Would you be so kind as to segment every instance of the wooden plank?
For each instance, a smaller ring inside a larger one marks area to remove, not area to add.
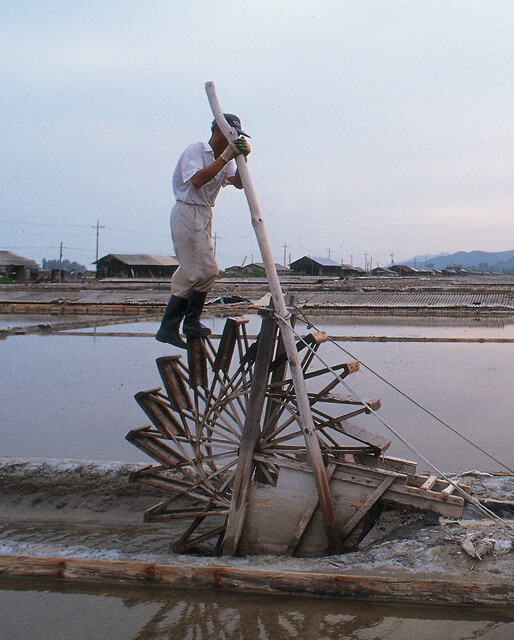
[[[324,368],[314,371],[310,372],[305,375],[305,379],[308,379],[320,376],[331,372],[331,370],[340,372],[338,374],[342,379],[353,373],[359,370],[360,366],[359,361],[350,361],[352,362],[336,364],[330,368],[332,369]]]
[[[214,362],[212,366],[214,372],[221,370],[228,373],[231,364],[241,325],[249,322],[249,318],[244,317],[238,318],[228,318],[225,323]]]
[[[371,399],[366,399],[362,401],[351,396],[346,396],[338,394],[334,394],[319,392],[308,396],[317,402],[336,404],[366,405],[366,412],[369,413],[370,409],[376,411],[381,407],[381,400],[377,398]],[[335,379],[336,383],[340,380]]]
[[[421,490],[425,490],[427,491],[432,489],[435,485],[438,480],[438,476],[436,475],[429,475],[429,476],[425,482],[424,482],[420,488]]]
[[[441,491],[442,494],[449,495],[453,494],[459,485],[459,481],[457,480],[452,483],[453,484],[449,484],[446,488]]]
[[[346,420],[337,418],[328,423],[324,423],[320,426],[332,428],[341,433],[359,441],[376,449],[380,452],[384,452],[389,448],[391,441],[377,434],[371,432]]]
[[[186,551],[195,547],[202,542],[219,536],[223,533],[225,529],[224,524],[208,531],[195,537],[196,538],[189,537],[188,540],[181,543],[180,546],[176,544],[173,545],[173,550],[178,553],[183,553]]]
[[[394,481],[396,478],[393,476],[387,476],[372,494],[370,494],[363,504],[350,519],[345,523],[341,529],[341,536],[343,541],[350,535],[357,525],[375,504]]]
[[[312,347],[316,345],[319,345],[328,340],[327,332],[322,331],[318,332],[311,332],[296,342],[296,346],[298,353],[304,350],[309,346]],[[284,365],[287,361],[287,353],[280,353],[270,365],[270,370],[272,371]]]
[[[348,363],[343,363],[335,365],[330,368],[324,368],[309,372],[305,373],[304,378],[306,380],[332,373],[332,371],[338,372],[338,375],[343,379],[351,373],[355,372],[359,370],[360,365],[358,361],[353,361]],[[289,379],[286,382],[290,383],[293,380]]]
[[[377,467],[392,471],[398,472],[403,474],[412,475],[416,474],[417,468],[417,463],[399,458],[371,455],[365,452],[360,452],[354,455],[355,461],[360,464],[371,467]]]
[[[423,511],[433,511],[438,514],[449,517],[461,517],[465,499],[458,496],[442,494],[435,491],[421,491],[419,486],[408,486],[406,474],[379,468],[371,468],[360,465],[334,460],[338,467],[332,478],[332,484],[340,480],[372,487],[377,487],[385,477],[390,476],[396,477],[397,481],[392,483],[382,496],[381,501],[394,506],[407,506]],[[296,469],[309,474],[312,470],[309,465],[299,459],[294,460],[281,459],[279,463],[281,467]],[[264,462],[269,462],[269,458],[262,455],[256,455],[254,459]],[[410,483],[412,476],[408,476]]]
[[[189,367],[189,385],[191,389],[196,389],[200,387],[207,389],[208,385],[207,359],[204,347],[204,338],[190,333],[187,337],[188,369]]]
[[[180,355],[173,355],[157,358],[156,363],[170,402],[171,406],[174,411],[180,411],[184,409],[193,409],[193,402],[186,385],[185,379],[179,364],[181,357]]]
[[[154,425],[164,437],[171,438],[171,434],[178,435],[183,435],[184,431],[181,423],[167,406],[164,405],[163,401],[157,398],[154,394],[155,390],[143,391],[136,393],[134,397],[140,406]]]
[[[307,595],[320,597],[347,598],[369,602],[390,602],[423,605],[489,606],[510,610],[514,605],[514,586],[510,577],[492,583],[473,580],[441,580],[433,579],[421,580],[411,576],[386,577],[378,575],[361,576],[344,574],[339,571],[331,573],[300,571],[278,571],[262,569],[232,567],[219,564],[214,566],[200,565],[164,565],[149,561],[90,559],[63,557],[42,557],[11,555],[1,555],[0,560],[0,576],[7,578],[25,577],[40,580],[43,587],[46,580],[55,580],[61,583],[122,584],[157,586],[179,589],[240,592],[260,594]]]
[[[287,548],[286,555],[292,555],[297,546],[319,503],[319,496],[317,491],[312,493],[306,502],[305,510],[292,537],[291,538]],[[329,464],[326,469],[327,479],[329,482],[335,470],[336,466],[333,464]]]
[[[172,449],[161,440],[157,438],[149,436],[148,432],[149,426],[138,429],[131,430],[127,435],[125,439],[164,466],[169,466],[182,462],[186,459],[175,450]]]
[[[222,547],[222,554],[236,554],[246,514],[246,504],[249,483],[254,469],[254,463],[253,456],[260,431],[260,427],[269,374],[269,366],[273,353],[277,328],[274,318],[264,318],[259,338],[253,380],[247,407],[247,412],[241,438],[239,458],[234,478],[232,500]]]
[[[287,369],[287,355],[285,352],[285,347],[280,332],[278,334],[275,359],[283,358],[281,366],[277,366],[273,369],[271,377],[270,384],[276,391],[278,397],[280,398],[284,384],[284,380]],[[281,406],[274,397],[269,396],[267,402],[264,416],[262,436],[267,437],[273,430],[279,417],[281,410]]]

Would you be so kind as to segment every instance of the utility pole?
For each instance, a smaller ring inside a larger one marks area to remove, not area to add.
[[[327,249],[328,253],[328,258],[331,259],[331,249],[329,248]]]
[[[60,251],[59,264],[58,281],[61,282],[62,267],[63,249],[63,242],[61,242],[60,245]]]
[[[212,237],[214,241],[214,248],[213,246],[214,252],[214,257],[216,257],[217,239],[222,237],[216,233],[218,232],[215,232],[213,237],[212,235]]]
[[[99,230],[105,228],[105,226],[99,224],[99,220],[97,220],[96,229],[96,261],[98,261],[99,257]]]
[[[287,266],[286,259],[286,251],[289,246],[284,242],[283,248],[284,250],[284,259],[283,266]]]
[[[353,254],[350,254],[350,265],[353,266]]]
[[[391,260],[391,266],[395,265],[394,264],[394,254],[392,253],[390,254]]]
[[[368,255],[366,251],[364,255],[365,261],[365,268],[364,266],[366,273],[368,270],[367,255]]]

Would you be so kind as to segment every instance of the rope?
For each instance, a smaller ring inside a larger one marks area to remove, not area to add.
[[[464,490],[455,482],[439,469],[431,462],[402,436],[386,421],[357,393],[347,383],[332,367],[322,359],[319,355],[300,335],[293,327],[293,332],[297,337],[314,355],[348,390],[392,433],[406,446],[430,467],[456,489],[456,491],[466,498],[466,500],[475,506],[490,519],[494,521],[510,536],[514,536],[514,529],[510,525],[497,515]]]
[[[376,371],[340,345],[336,343],[333,339],[329,337],[329,341],[336,347],[355,360],[358,360],[361,365],[386,384],[412,403],[431,417],[486,456],[498,464],[514,476],[514,470],[506,464],[482,448],[432,412],[385,378]],[[298,310],[302,317],[303,322],[305,322],[308,328],[313,328],[319,331],[317,327],[308,321],[300,310]]]

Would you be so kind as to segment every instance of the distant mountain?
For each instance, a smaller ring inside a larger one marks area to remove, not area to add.
[[[455,264],[460,265],[464,268],[474,267],[486,270],[492,270],[496,271],[511,270],[514,268],[514,250],[499,252],[491,252],[477,251],[465,252],[461,251],[453,254],[444,253],[436,255],[424,254],[400,263],[412,266],[424,267],[426,265],[430,265],[437,269],[443,269],[448,265]]]

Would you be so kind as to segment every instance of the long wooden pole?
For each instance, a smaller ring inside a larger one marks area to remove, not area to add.
[[[514,606],[514,588],[509,578],[493,582],[483,582],[477,579],[465,581],[428,579],[417,579],[408,574],[387,577],[374,575],[365,576],[302,571],[284,571],[256,569],[247,567],[192,565],[163,565],[148,561],[89,559],[69,557],[41,557],[6,555],[0,557],[0,578],[28,578],[45,580],[41,584],[48,586],[48,580],[57,580],[56,584],[122,584],[138,586],[154,586],[171,588],[263,594],[301,595],[361,599],[367,602],[395,602],[412,604],[486,606],[499,607],[506,610]]]
[[[260,208],[246,160],[240,153],[236,158],[236,162],[250,210],[252,222],[261,253],[274,304],[276,317],[280,324],[284,344],[287,355],[296,394],[299,412],[299,423],[303,432],[318,491],[324,524],[332,553],[338,553],[342,551],[341,539],[329,488],[329,484],[312,416],[304,379],[287,308],[276,269]],[[230,143],[238,137],[238,132],[227,123],[216,95],[214,83],[207,81],[205,88],[213,114],[219,127]]]

